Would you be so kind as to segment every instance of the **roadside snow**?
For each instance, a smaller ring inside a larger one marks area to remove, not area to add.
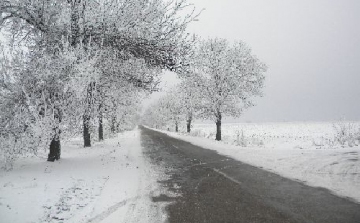
[[[290,126],[294,131],[284,131],[278,126],[276,131],[271,135],[271,139],[278,139],[264,145],[243,147],[227,144],[223,142],[218,142],[213,139],[192,136],[166,131],[160,131],[168,135],[191,143],[204,148],[215,150],[221,154],[228,156],[251,165],[259,167],[278,174],[288,178],[303,182],[311,186],[327,188],[335,194],[341,196],[351,198],[360,203],[360,146],[345,148],[320,148],[313,143],[305,140],[306,139],[316,140],[322,137],[320,133],[310,131],[308,138],[300,134],[296,135],[296,125]],[[327,124],[321,128],[316,123],[315,127],[327,134],[331,132],[330,130],[331,124]],[[296,139],[292,143],[288,139],[284,145],[280,141],[291,137]],[[231,131],[224,126],[224,132]],[[261,131],[255,132],[251,134],[261,133]],[[297,138],[297,144],[294,143]],[[202,127],[197,126],[198,129]],[[158,131],[157,129],[152,129]]]
[[[156,181],[159,175],[143,157],[140,141],[139,130],[135,129],[134,131],[126,132],[115,138],[99,143],[90,148],[82,148],[82,143],[80,139],[71,141],[63,145],[62,158],[57,163],[46,162],[45,157],[25,158],[17,162],[13,170],[9,172],[0,171],[0,214],[1,222],[21,223],[26,222],[72,222],[76,223],[89,222],[163,222],[165,217],[162,204],[156,204],[151,201],[151,196],[159,193],[160,187]]]

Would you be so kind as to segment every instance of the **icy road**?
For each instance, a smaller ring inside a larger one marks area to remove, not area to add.
[[[356,203],[345,198],[341,198],[332,194],[326,189],[307,186],[303,183],[294,181],[221,155],[217,153],[168,136],[162,133],[141,127],[141,143],[145,154],[150,157],[153,163],[166,170],[169,179],[161,183],[171,191],[178,196],[161,196],[153,201],[172,201],[167,207],[168,222],[173,223],[184,222],[188,223],[215,222],[240,222],[263,223],[267,222],[286,223],[296,222],[301,223],[360,223],[360,204]]]

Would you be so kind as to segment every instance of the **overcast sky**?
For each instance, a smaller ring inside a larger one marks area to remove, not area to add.
[[[320,121],[339,120],[342,116],[349,120],[360,120],[360,0],[230,0],[190,0],[198,9],[205,8],[198,21],[190,25],[189,32],[195,33],[203,37],[219,37],[231,40],[243,40],[250,46],[259,59],[268,64],[268,70],[264,97],[257,101],[257,106],[246,111],[241,120],[257,122],[266,121]],[[167,77],[167,82],[172,81],[172,77]]]
[[[258,105],[246,111],[241,120],[257,122],[268,121],[320,121],[339,120],[342,116],[349,120],[360,120],[360,0],[354,0],[220,0],[188,0],[194,4],[198,10],[205,8],[198,21],[191,24],[188,30],[205,38],[221,37],[230,40],[244,40],[252,49],[254,54],[269,66],[264,91],[264,97],[256,100]],[[169,87],[175,79],[174,75],[166,75],[165,80]],[[157,98],[160,94],[155,94],[152,98]]]

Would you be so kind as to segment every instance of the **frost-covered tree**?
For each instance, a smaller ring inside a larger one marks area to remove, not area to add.
[[[39,0],[5,0],[0,2],[0,29],[8,28],[13,36],[14,32],[23,40],[27,40],[37,47],[37,54],[31,54],[31,58],[26,59],[30,61],[40,58],[51,58],[51,61],[60,61],[68,52],[66,68],[64,74],[71,86],[75,86],[74,101],[78,106],[76,111],[82,111],[82,126],[85,146],[91,145],[89,125],[94,115],[98,115],[100,128],[103,95],[106,95],[105,80],[112,80],[107,84],[116,86],[119,82],[126,81],[139,88],[150,91],[156,78],[152,77],[157,69],[170,69],[180,72],[186,55],[189,50],[191,40],[185,30],[187,24],[196,18],[195,12],[183,13],[188,7],[187,1],[135,0],[126,1],[112,0],[97,1],[73,0],[51,0],[47,1]],[[60,127],[54,127],[52,133],[53,137],[50,144],[50,152],[49,157],[59,158],[60,150],[60,136],[63,132],[59,130]],[[60,106],[54,106],[53,118],[59,126],[63,125],[63,116],[79,120],[79,114],[69,116],[64,116]],[[56,93],[47,95],[56,104],[63,104]],[[56,90],[63,93],[66,84],[60,84]],[[122,70],[129,71],[128,67],[136,68],[130,72],[123,72]],[[47,67],[47,72],[51,73],[51,69]],[[112,81],[117,77],[118,81]]]
[[[175,131],[179,131],[179,126],[181,123],[186,121],[186,130],[189,134],[191,130],[191,124],[193,120],[197,117],[199,112],[201,108],[202,97],[201,90],[198,86],[197,82],[199,79],[195,74],[191,74],[182,79],[180,83],[174,86],[166,92],[166,94],[148,108],[144,114],[143,120],[146,124],[154,127],[159,126],[163,127],[167,125],[175,125]]]
[[[266,66],[253,55],[250,48],[244,43],[239,41],[231,43],[224,39],[210,39],[205,41],[200,41],[195,53],[193,66],[193,70],[196,75],[197,80],[193,80],[197,87],[201,89],[201,104],[200,115],[204,118],[214,120],[216,124],[216,140],[221,140],[221,123],[224,116],[238,117],[242,114],[243,110],[253,105],[252,100],[254,96],[261,96],[261,90],[265,79],[264,72],[266,72]]]
[[[181,110],[184,114],[186,118],[186,129],[189,134],[190,134],[192,121],[197,117],[199,112],[201,108],[202,97],[201,88],[200,89],[198,85],[199,77],[194,73],[190,75],[188,75],[184,78],[183,78],[182,82],[175,87],[174,88],[175,93],[177,97],[174,99],[181,103]]]
[[[54,150],[54,147],[60,147],[60,133],[69,136],[75,131],[73,124],[78,123],[75,118],[79,111],[76,101],[75,92],[76,87],[72,86],[69,80],[73,73],[73,57],[71,53],[67,52],[62,52],[55,56],[41,51],[35,47],[27,52],[16,48],[12,48],[12,54],[3,57],[0,70],[0,102],[2,108],[0,112],[0,127],[1,135],[6,145],[1,146],[2,149],[6,150],[5,155],[6,162],[10,161],[18,155],[29,151],[36,154],[37,150],[50,142],[50,153],[48,159],[53,160],[60,158],[60,150]]]
[[[169,92],[154,103],[148,107],[143,116],[143,123],[152,127],[158,128],[162,128],[168,126],[174,126],[177,133],[179,130],[179,125],[182,120],[184,120],[185,116],[182,103],[177,97],[176,91],[172,91],[174,92]]]
[[[155,90],[157,85],[159,82],[159,75],[162,70],[158,67],[154,67],[146,63],[144,59],[140,59],[132,57],[125,60],[121,58],[112,58],[111,48],[103,51],[102,59],[97,62],[101,72],[100,78],[97,83],[97,90],[100,97],[97,103],[99,110],[99,124],[101,123],[100,119],[106,114],[109,119],[109,111],[115,111],[120,112],[127,111],[127,107],[132,108],[137,106],[142,98],[147,94]],[[118,115],[113,112],[113,120],[115,120]],[[114,133],[115,128],[112,128]],[[99,130],[101,131],[100,125]]]
[[[157,103],[154,103],[148,107],[142,116],[141,121],[142,124],[158,129],[165,127],[166,125],[167,124],[165,119],[163,119],[162,114],[160,111],[159,106],[157,106]]]
[[[130,55],[139,58],[145,59],[146,63],[156,66],[173,70],[179,70],[184,62],[184,56],[188,53],[191,41],[186,30],[187,25],[197,17],[193,10],[189,11],[189,4],[184,0],[176,1],[154,0],[132,0],[128,1],[120,0],[105,0],[101,1],[89,0],[51,0],[47,1],[39,0],[5,0],[0,3],[0,13],[1,17],[0,22],[3,24],[13,20],[22,21],[31,26],[31,32],[36,32],[41,33],[46,40],[57,43],[64,37],[68,40],[73,47],[86,47],[90,46],[105,47],[110,47],[117,50],[119,56],[125,58]]]
[[[183,109],[182,103],[177,97],[176,92],[169,92],[165,97],[161,99],[162,105],[161,109],[165,112],[168,122],[173,123],[174,123],[175,127],[175,131],[178,132],[179,130],[179,125],[182,120],[184,120],[184,116],[185,116]]]

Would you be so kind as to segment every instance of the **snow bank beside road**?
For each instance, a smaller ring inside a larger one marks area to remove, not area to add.
[[[276,173],[288,178],[301,181],[311,186],[327,188],[335,194],[346,197],[352,198],[360,203],[360,147],[328,149],[317,149],[313,147],[305,149],[291,146],[288,148],[242,147],[226,144],[210,139],[179,134],[174,132],[160,131],[168,135],[191,143],[204,148],[215,150],[221,154],[231,157],[238,160]],[[152,129],[156,131],[160,130]]]
[[[159,188],[156,180],[158,176],[151,168],[149,163],[144,159],[140,143],[139,130],[118,134],[118,137],[96,144],[90,148],[82,148],[82,141],[74,140],[63,145],[62,159],[55,163],[46,162],[44,158],[27,158],[18,161],[13,171],[7,172],[0,172],[0,214],[1,222],[21,223],[26,222],[72,222],[76,223],[91,222],[162,222],[164,218],[161,211],[162,206],[151,203],[151,196],[158,193]]]

